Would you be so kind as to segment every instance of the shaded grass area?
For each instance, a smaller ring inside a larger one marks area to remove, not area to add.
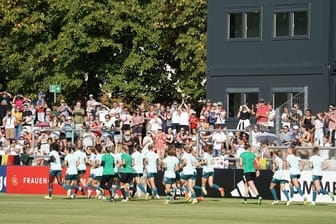
[[[125,203],[118,201],[115,203],[82,197],[72,200],[65,199],[64,196],[54,196],[53,200],[47,200],[43,199],[43,195],[20,195],[0,194],[0,223],[56,223],[128,223],[137,224],[158,223],[156,224],[175,223],[192,224],[199,223],[256,223],[260,224],[279,223],[335,223],[336,213],[336,204],[318,204],[315,206],[303,206],[302,203],[295,203],[288,207],[283,203],[275,206],[271,205],[271,201],[263,201],[262,205],[257,205],[255,201],[251,199],[247,205],[241,204],[241,199],[228,199],[206,198],[206,201],[193,205],[187,203],[182,198],[167,205],[163,205],[163,199],[146,201],[142,198],[132,200]]]

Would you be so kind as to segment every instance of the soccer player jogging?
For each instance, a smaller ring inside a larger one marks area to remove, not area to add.
[[[288,192],[287,191],[285,188],[285,184],[288,182],[285,180],[284,179],[283,170],[285,165],[283,161],[279,156],[279,151],[273,151],[273,176],[272,180],[269,187],[271,192],[274,199],[275,200],[271,203],[274,205],[279,203],[276,192],[274,188],[279,184],[280,185],[280,189],[284,194],[286,196],[287,202],[286,206],[290,205]]]
[[[212,167],[213,159],[213,155],[212,157],[213,151],[213,145],[210,145],[208,144],[204,146],[204,150],[203,159],[201,162],[202,167],[203,165],[202,174],[202,186],[201,190],[202,194],[207,195],[206,184],[207,183],[208,183],[209,187],[214,189],[218,191],[223,198],[224,196],[224,188],[220,187],[216,184],[213,183],[214,179],[214,168]]]
[[[67,198],[69,198],[70,199],[75,197],[76,196],[72,194],[72,190],[70,189],[77,189],[79,188],[77,184],[78,178],[78,174],[77,167],[79,164],[73,154],[74,152],[74,148],[71,146],[65,149],[65,151],[66,155],[64,159],[64,164],[62,165],[66,166],[66,171],[65,182],[67,189]]]
[[[160,163],[160,160],[158,155],[153,151],[154,147],[151,143],[148,147],[148,151],[145,157],[144,163],[145,163],[147,171],[147,183],[151,189],[152,195],[155,199],[160,199],[159,195],[158,194],[157,188],[155,184],[155,178],[157,174],[157,169]],[[146,200],[148,200],[149,195],[147,192],[146,196]]]
[[[250,187],[254,195],[256,195],[258,205],[261,205],[262,198],[259,194],[254,182],[256,178],[260,175],[259,170],[259,164],[255,154],[251,152],[251,148],[249,144],[245,144],[245,150],[240,156],[240,166],[243,167],[244,176],[245,188],[245,193],[243,201],[243,204],[247,204],[247,198],[249,195],[249,187]]]
[[[193,150],[191,146],[187,145],[188,146],[185,146],[183,155],[181,159],[182,159],[182,161],[180,165],[183,169],[182,173],[184,174],[181,176],[183,187],[187,186],[187,191],[186,189],[185,194],[189,195],[187,197],[187,201],[192,200],[191,204],[195,204],[197,203],[196,194],[193,187],[195,182],[194,179],[194,171],[197,164],[196,165],[196,160],[192,154],[192,150]]]
[[[92,190],[91,189],[95,190],[96,190],[96,187],[93,185],[95,173],[95,159],[96,155],[94,151],[93,149],[92,151],[92,147],[87,147],[87,150],[86,150],[89,155],[89,161],[88,161],[91,168],[90,169],[90,173],[87,181],[87,185],[83,188],[87,189],[88,194],[88,198],[90,198],[92,194]],[[92,188],[90,189],[88,188]]]
[[[117,190],[120,190],[120,173],[121,167],[119,167],[119,165],[121,162],[122,149],[122,145],[121,144],[117,144],[116,146],[112,148],[112,152],[111,153],[114,158],[115,163],[115,167],[114,169],[115,173],[113,189],[113,194],[115,199],[119,198],[119,195],[117,194]]]
[[[290,191],[290,202],[294,201],[293,200],[294,192],[294,187],[300,195],[302,198],[303,196],[304,205],[306,205],[306,203],[307,199],[304,196],[303,192],[298,181],[301,175],[302,174],[300,174],[304,167],[304,161],[298,156],[296,156],[296,150],[294,146],[290,146],[287,151],[287,155],[286,160],[289,166],[290,176],[290,181],[289,185]]]
[[[93,178],[93,184],[96,190],[96,198],[101,200],[102,196],[101,194],[102,192],[99,186],[100,184],[101,177],[103,173],[103,168],[101,165],[102,158],[104,151],[103,153],[103,149],[100,145],[96,145],[95,148],[96,155],[94,163],[95,172],[93,173],[95,174]]]
[[[176,175],[175,171],[178,170],[179,166],[178,168],[179,161],[177,157],[176,156],[175,148],[170,147],[168,150],[168,156],[162,160],[162,167],[165,171],[164,172],[164,181],[166,197],[165,204],[169,204],[172,194],[172,185],[175,181]]]
[[[139,144],[134,147],[134,151],[131,156],[134,162],[134,167],[133,165],[134,173],[134,184],[133,195],[132,195],[133,197],[136,192],[136,191],[138,187],[145,196],[146,194],[146,190],[141,182],[141,177],[143,176],[144,164],[144,155],[141,153]]]
[[[105,148],[106,152],[107,153],[102,156],[101,165],[103,167],[103,171],[102,176],[100,182],[100,188],[104,189],[103,192],[103,197],[105,200],[105,194],[104,190],[108,190],[110,195],[110,199],[109,200],[110,202],[114,202],[112,190],[112,187],[114,179],[115,173],[114,169],[115,165],[115,161],[112,155],[111,156],[112,148],[113,146],[108,146]]]
[[[312,150],[312,155],[309,160],[309,167],[312,168],[312,174],[313,188],[312,205],[315,205],[317,196],[317,193],[321,193],[325,195],[329,195],[332,201],[334,201],[334,194],[325,190],[321,188],[321,181],[323,176],[322,171],[328,169],[328,165],[324,159],[319,155],[319,147],[314,147]]]
[[[49,160],[50,164],[50,170],[48,188],[48,195],[43,198],[48,199],[52,199],[53,185],[54,179],[56,178],[58,184],[64,188],[66,191],[67,189],[67,188],[65,184],[61,182],[62,171],[62,167],[60,157],[58,150],[59,150],[57,143],[52,143],[50,146]]]
[[[123,197],[122,202],[127,202],[129,197],[129,194],[128,196],[130,182],[132,181],[133,177],[133,170],[132,166],[134,165],[132,158],[129,154],[128,150],[128,146],[124,145],[122,147],[122,151],[120,167],[121,167],[120,174],[120,187]]]
[[[83,186],[80,189],[83,195],[85,194],[83,189],[84,187],[87,192],[89,189],[86,185],[84,177],[86,172],[86,167],[87,159],[86,155],[82,150],[82,146],[81,144],[77,144],[76,147],[76,151],[74,152],[74,156],[76,160],[77,160],[79,164],[77,168],[78,170],[78,185],[80,184]],[[75,195],[77,192],[78,191],[75,191]]]

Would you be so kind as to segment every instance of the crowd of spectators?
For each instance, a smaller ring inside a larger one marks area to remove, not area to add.
[[[98,144],[104,146],[113,145],[117,146],[127,145],[131,154],[135,146],[140,146],[144,152],[149,145],[153,144],[156,152],[161,158],[165,157],[167,145],[173,145],[178,149],[186,145],[200,148],[205,145],[213,144],[213,157],[234,158],[239,158],[240,153],[244,151],[244,145],[248,143],[263,157],[269,156],[267,149],[270,145],[283,145],[311,146],[316,145],[324,147],[333,146],[336,116],[335,105],[329,105],[329,112],[319,112],[315,117],[308,108],[304,114],[296,104],[290,110],[284,109],[281,119],[281,126],[277,141],[258,140],[257,136],[263,133],[274,133],[275,113],[270,102],[266,104],[262,98],[256,108],[249,108],[247,103],[241,106],[237,115],[239,121],[235,131],[229,130],[226,124],[227,115],[222,103],[207,101],[199,113],[188,103],[175,101],[170,105],[165,105],[158,103],[147,105],[143,103],[133,108],[126,107],[123,102],[115,101],[111,108],[104,105],[91,94],[86,101],[77,101],[73,105],[69,105],[62,99],[58,105],[49,105],[43,93],[39,93],[36,100],[30,100],[20,95],[13,96],[7,92],[0,92],[0,121],[1,125],[0,140],[0,155],[2,159],[1,163],[5,164],[7,155],[20,156],[20,160],[14,163],[28,165],[32,156],[36,157],[37,165],[47,164],[50,143],[57,142],[62,152],[65,148],[80,141],[85,149],[89,149]],[[235,167],[235,160],[227,160],[225,167]],[[252,116],[256,116],[256,123],[249,121]]]

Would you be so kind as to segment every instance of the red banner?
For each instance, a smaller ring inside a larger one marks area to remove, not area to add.
[[[49,170],[49,166],[7,166],[7,186],[6,191],[7,193],[22,194],[48,194]],[[53,194],[66,194],[65,190],[58,184],[55,177],[53,187]],[[62,182],[64,181],[65,173],[65,168],[63,168],[62,173]],[[89,167],[87,170],[85,177],[86,182],[89,175]]]
[[[7,193],[24,194],[46,194],[48,191],[49,167],[37,166],[7,166],[7,183],[6,191]]]

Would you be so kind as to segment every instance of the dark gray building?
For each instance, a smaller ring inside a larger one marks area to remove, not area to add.
[[[309,107],[315,113],[319,111],[327,111],[328,104],[336,102],[336,1],[332,0],[208,0],[208,32],[207,55],[207,98],[216,101],[222,101],[227,109],[229,117],[235,117],[240,105],[245,101],[250,104],[256,104],[260,98],[272,102],[275,107],[285,104],[299,103],[302,109]]]

